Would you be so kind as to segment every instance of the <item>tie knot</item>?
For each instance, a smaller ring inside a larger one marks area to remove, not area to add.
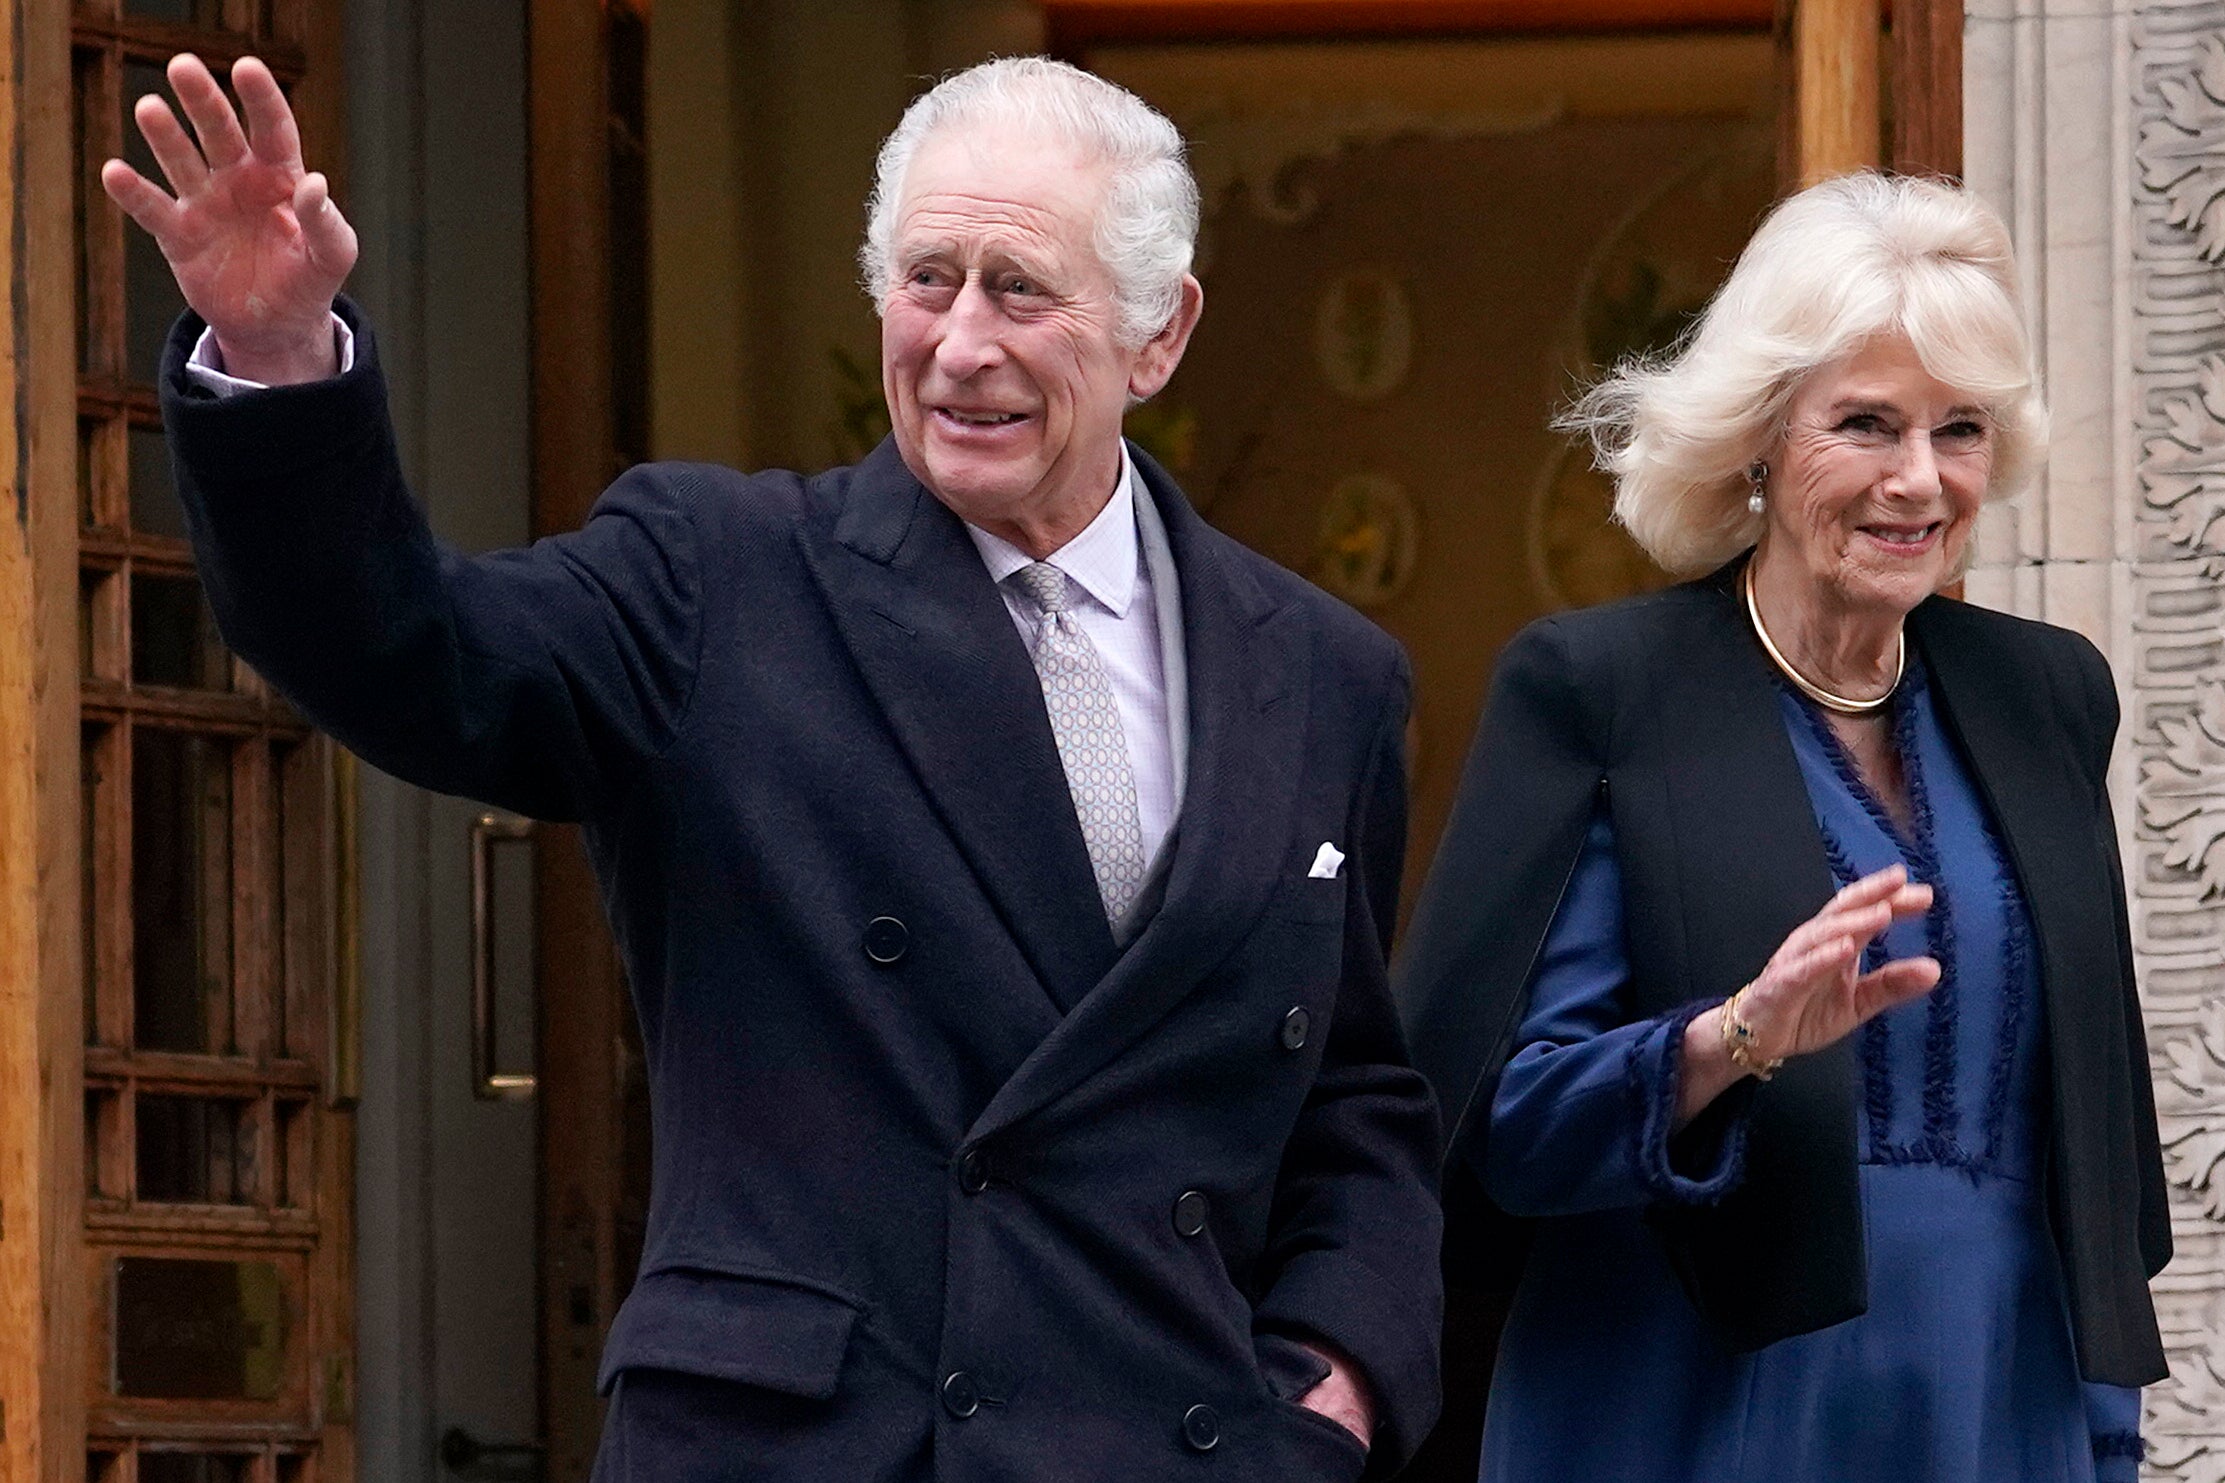
[[[1036,562],[1015,571],[1010,578],[1035,604],[1045,615],[1055,615],[1066,610],[1068,594],[1066,573],[1046,562]]]

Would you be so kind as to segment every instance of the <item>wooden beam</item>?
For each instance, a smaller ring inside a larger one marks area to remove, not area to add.
[[[1072,57],[1093,46],[1184,41],[1346,39],[1413,36],[1766,29],[1772,20],[1772,0],[1051,0],[1044,8],[1049,50]]]
[[[1890,61],[1892,108],[1891,165],[1898,172],[1961,178],[1963,165],[1963,0],[1897,0],[1892,12]]]
[[[544,825],[536,831],[535,860],[540,1171],[539,1328],[541,1427],[546,1483],[587,1483],[601,1429],[594,1377],[621,1286],[615,1221],[623,1143],[615,1062],[625,1004],[623,980],[577,829]],[[576,529],[617,470],[612,331],[609,40],[600,0],[532,0],[528,22],[531,435],[531,527],[535,537]]]
[[[83,995],[79,906],[79,748],[75,702],[79,661],[77,625],[76,332],[69,13],[66,0],[6,0],[0,32],[0,198],[12,202],[13,227],[0,252],[12,293],[0,302],[0,400],[14,415],[0,419],[0,1477],[58,1483],[83,1476],[82,1399],[87,1339],[81,1289]]]
[[[1883,164],[1881,85],[1882,0],[1779,0],[1776,31],[1779,40],[1782,87],[1780,178],[1786,189],[1800,189],[1829,177]]]

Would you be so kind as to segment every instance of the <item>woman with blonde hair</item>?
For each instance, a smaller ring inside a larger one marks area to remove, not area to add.
[[[1683,586],[1534,623],[1503,654],[1460,796],[1409,935],[1401,987],[1418,1057],[1443,1097],[1449,1129],[1447,1276],[1455,1288],[1512,1276],[1482,1441],[1482,1479],[2088,1483],[2137,1477],[2138,1386],[2166,1373],[2147,1284],[2171,1243],[2106,775],[2119,709],[2105,660],[2083,637],[1951,600],[1981,505],[2026,488],[2044,461],[2047,433],[2004,227],[1976,197],[1946,184],[1859,174],[1810,188],[1771,213],[1687,342],[1667,360],[1622,366],[1571,413],[1617,481],[1617,517]],[[1484,1407],[1482,1396],[1452,1394],[1447,1416]]]

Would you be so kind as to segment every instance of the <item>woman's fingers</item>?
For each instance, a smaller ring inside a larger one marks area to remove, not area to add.
[[[100,178],[103,188],[112,200],[143,229],[160,240],[173,225],[176,203],[170,196],[122,160],[111,159],[103,165]]]
[[[1936,959],[1926,956],[1893,960],[1860,977],[1855,983],[1855,1008],[1858,1018],[1864,1021],[1896,1005],[1921,996],[1937,986],[1941,978],[1941,966]]]
[[[173,191],[182,195],[198,190],[206,183],[210,173],[201,153],[166,101],[158,95],[149,94],[138,99],[133,106],[133,118]]]
[[[199,140],[202,153],[212,171],[226,169],[247,157],[250,148],[231,104],[203,61],[190,54],[179,54],[170,61],[166,74]]]
[[[1933,905],[1934,893],[1930,886],[1918,883],[1902,883],[1882,895],[1864,894],[1849,901],[1836,898],[1821,911],[1815,920],[1824,931],[1863,931],[1873,936],[1895,921],[1923,915]]]
[[[265,163],[298,170],[302,167],[301,143],[295,117],[275,77],[260,59],[246,56],[233,66],[232,81],[246,115],[254,154]]]
[[[1907,871],[1904,866],[1896,864],[1863,877],[1840,889],[1826,908],[1860,905],[1887,898],[1907,881]]]

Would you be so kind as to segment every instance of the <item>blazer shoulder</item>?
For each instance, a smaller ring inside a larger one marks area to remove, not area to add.
[[[2119,704],[2109,661],[2088,637],[2072,629],[1959,600],[1935,597],[1917,610],[1916,620],[1928,644],[1983,655],[1989,664],[2003,666],[2020,677],[2015,693],[2050,701],[2051,716],[2036,718],[2083,729],[2088,749],[2101,755],[2104,765],[2119,722]]]
[[[804,517],[809,507],[808,487],[813,481],[783,469],[749,474],[723,465],[704,462],[664,461],[640,465],[632,475],[649,492],[689,510],[701,524],[735,530],[791,527]]]
[[[1501,680],[1564,683],[1603,711],[1612,711],[1623,692],[1655,686],[1661,677],[1685,672],[1694,635],[1738,618],[1735,604],[1728,594],[1700,580],[1593,606],[1544,615],[1523,626],[1502,650],[1497,667]]]

